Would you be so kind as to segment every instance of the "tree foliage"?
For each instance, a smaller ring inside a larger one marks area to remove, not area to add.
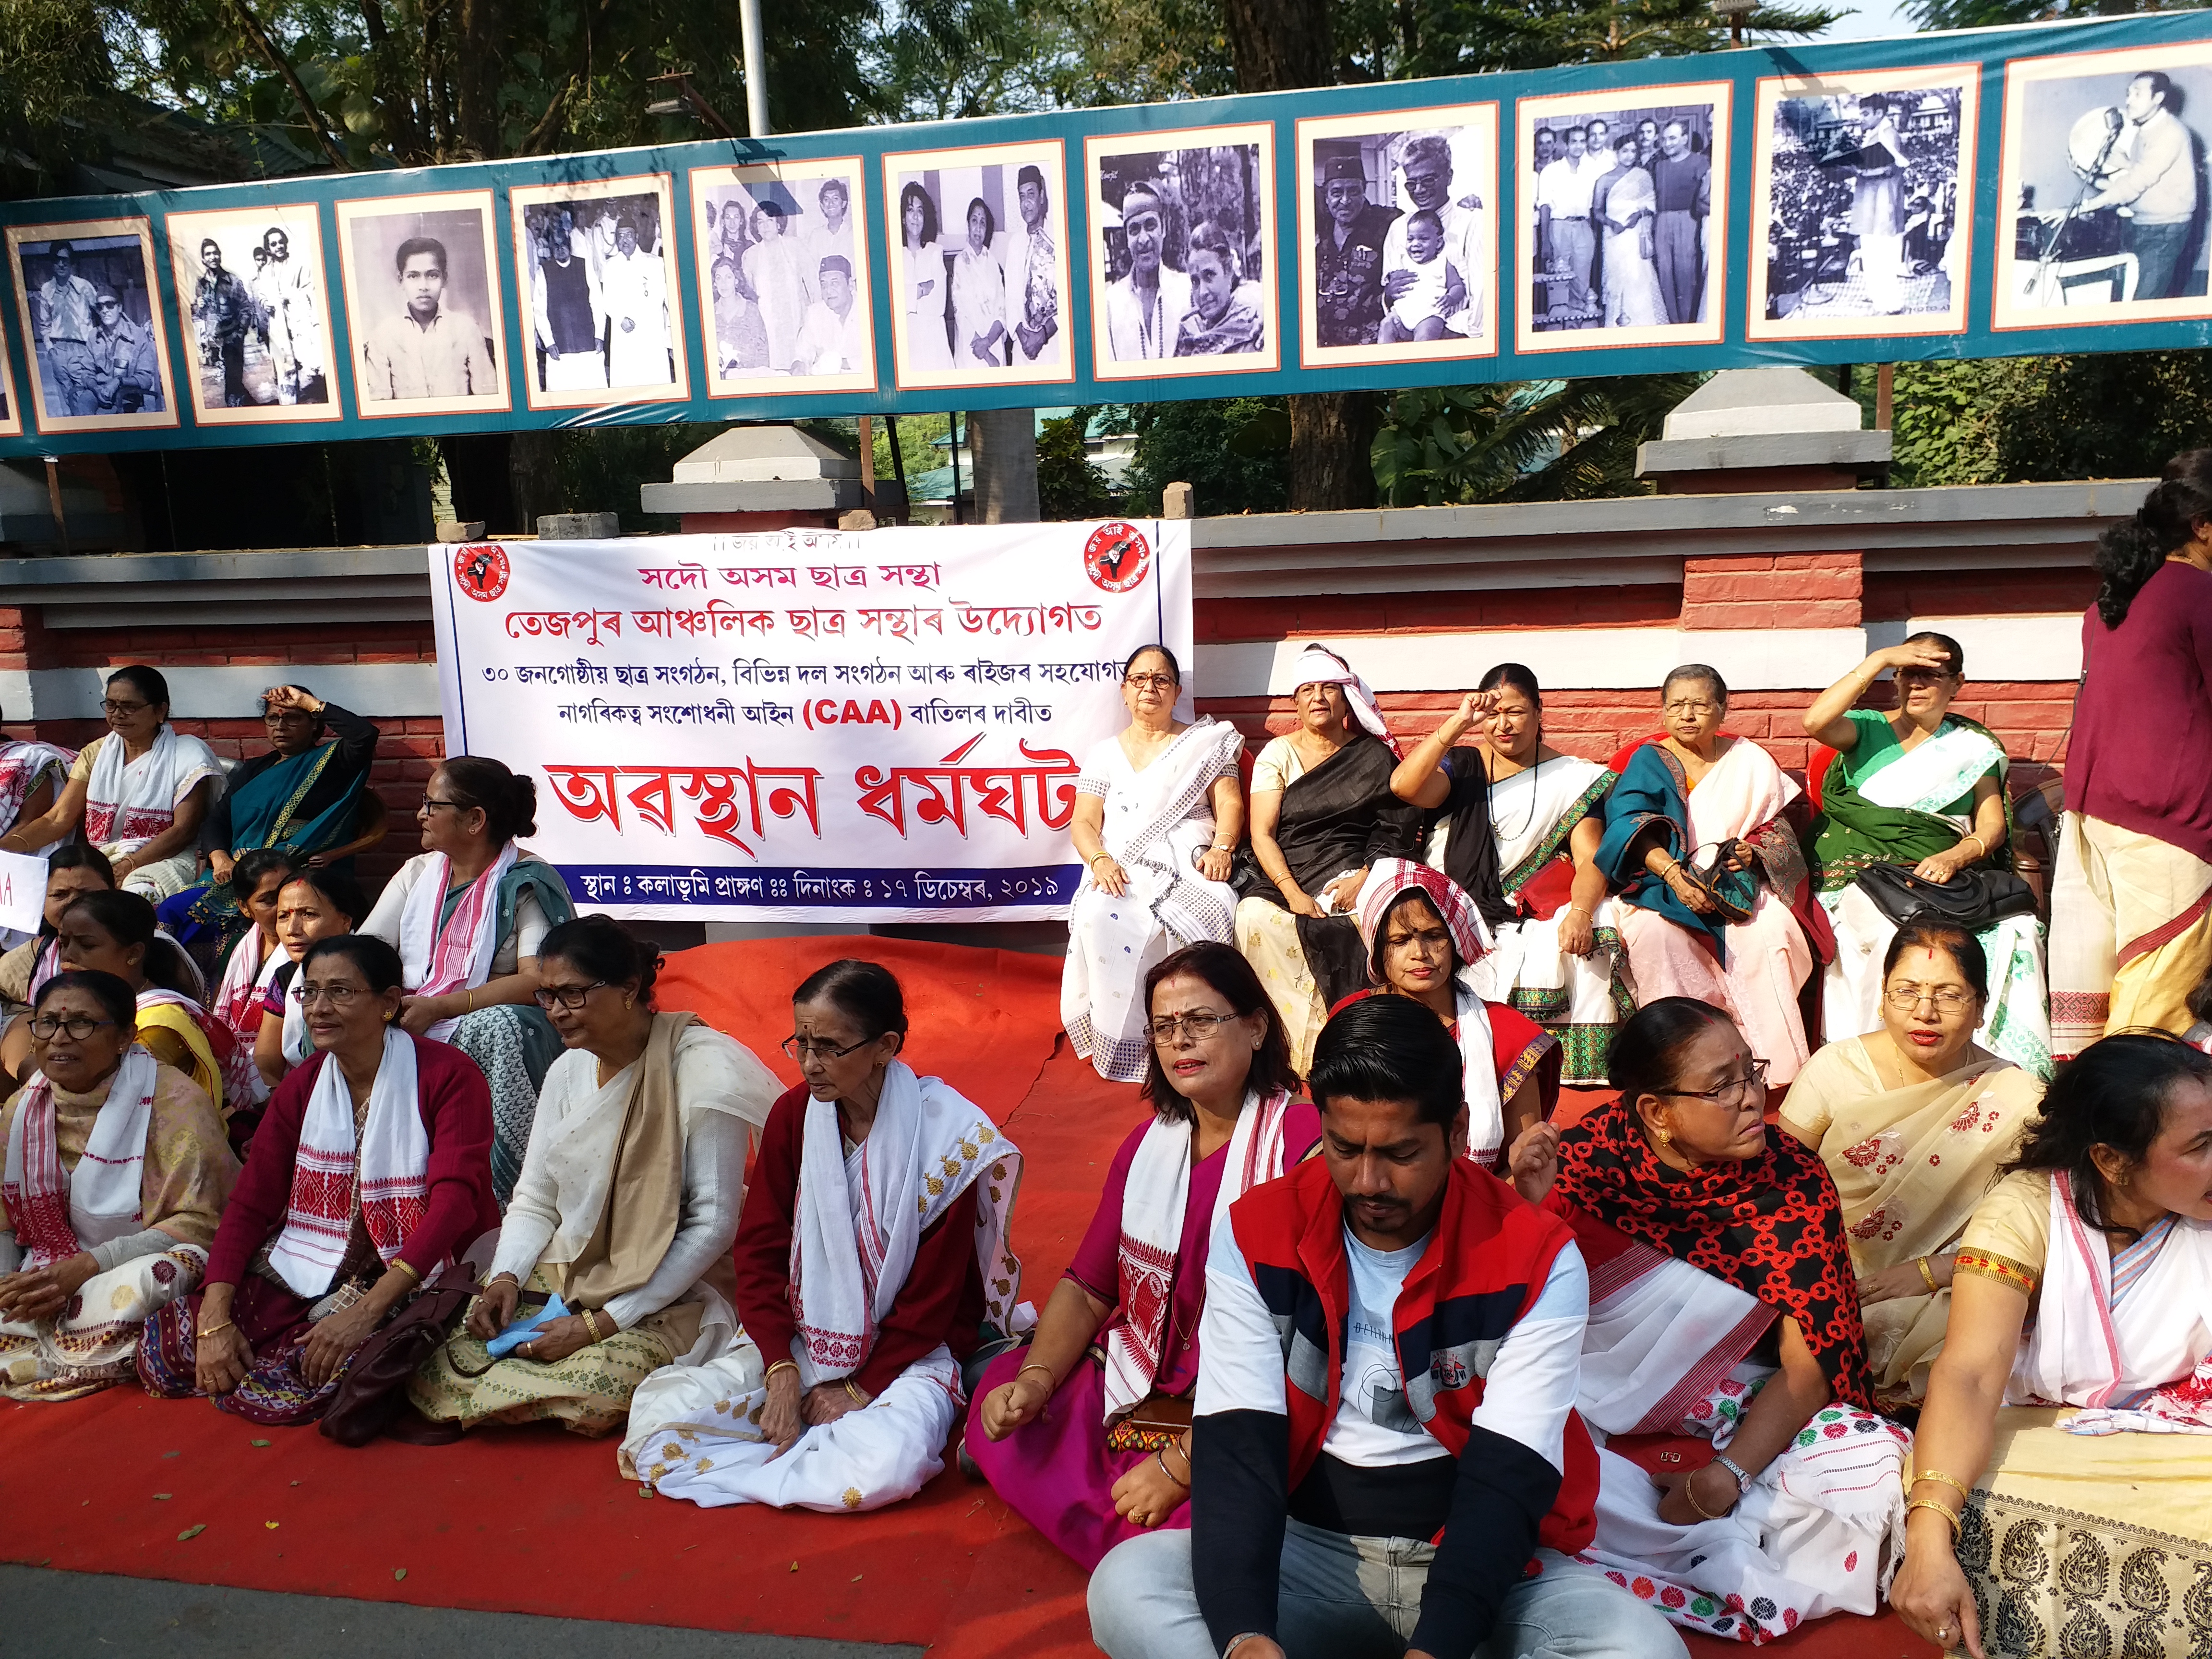
[[[1893,482],[1918,486],[2157,476],[2172,455],[2206,444],[2205,411],[2212,406],[2212,353],[2174,351],[1899,365],[1895,372]]]
[[[1037,471],[1041,514],[1045,520],[1076,520],[1100,516],[1107,510],[1111,496],[1105,474],[1088,458],[1084,439],[1097,410],[1080,406],[1066,416],[1043,422],[1037,437]]]
[[[1562,380],[1416,390],[1398,394],[1372,451],[1378,492],[1389,506],[1591,498],[1639,492],[1633,469],[1637,445],[1658,436],[1666,414],[1702,381],[1699,374],[1680,374],[1598,380]]]
[[[1276,397],[1137,405],[1132,415],[1137,439],[1134,454],[1125,480],[1125,506],[1133,515],[1158,514],[1166,484],[1182,481],[1193,484],[1197,512],[1208,516],[1285,510],[1290,501],[1285,398]]]

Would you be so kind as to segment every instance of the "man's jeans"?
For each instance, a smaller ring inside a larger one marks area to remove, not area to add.
[[[2191,222],[2146,224],[2131,221],[2127,228],[2126,246],[2138,260],[2138,281],[2134,298],[2147,301],[2176,297],[2188,273],[2181,269],[2181,261],[2188,248],[2191,228]]]
[[[1277,1640],[1291,1659],[1401,1659],[1416,1626],[1433,1546],[1408,1540],[1350,1537],[1288,1521],[1281,1561]],[[1537,1553],[1538,1574],[1521,1581],[1508,1595],[1494,1630],[1476,1650],[1479,1659],[1686,1659],[1686,1648],[1664,1617],[1590,1569],[1546,1548]],[[1114,1548],[1093,1573],[1087,1595],[1094,1643],[1113,1659],[1217,1659],[1217,1650],[1197,1605],[1188,1531],[1150,1532]]]

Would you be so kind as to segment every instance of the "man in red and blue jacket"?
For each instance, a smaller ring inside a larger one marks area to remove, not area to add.
[[[1466,1158],[1467,1118],[1456,1044],[1429,1009],[1405,998],[1376,996],[1344,1009],[1320,1036],[1310,1084],[1323,1128],[1321,1158],[1247,1194],[1216,1229],[1210,1247],[1194,1424],[1192,1528],[1130,1539],[1100,1562],[1089,1592],[1094,1640],[1113,1659],[1681,1659],[1686,1650],[1662,1615],[1570,1558],[1592,1538],[1599,1475],[1594,1443],[1574,1407],[1588,1299],[1588,1274],[1570,1230]]]

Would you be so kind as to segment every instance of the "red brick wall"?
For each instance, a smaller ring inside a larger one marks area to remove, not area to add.
[[[1853,628],[1860,626],[1863,579],[1859,554],[1832,552],[1806,555],[1740,555],[1686,559],[1680,623],[1687,629]]]

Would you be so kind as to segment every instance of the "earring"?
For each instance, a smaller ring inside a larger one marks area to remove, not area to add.
[[[635,996],[626,995],[624,1005],[626,1010],[633,1008],[635,1005]]]
[[[1662,1147],[1670,1146],[1673,1138],[1671,1132],[1663,1127],[1654,1126],[1652,1133]]]

